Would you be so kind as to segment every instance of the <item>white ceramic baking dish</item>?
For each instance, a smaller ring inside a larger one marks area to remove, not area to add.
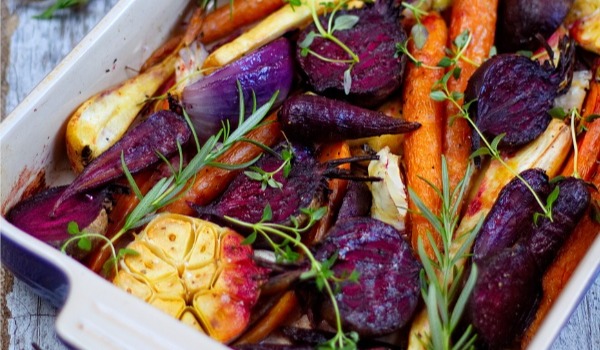
[[[88,97],[125,79],[134,72],[124,67],[139,67],[147,56],[167,38],[186,12],[190,0],[121,0],[97,26],[33,91],[0,126],[1,160],[0,202],[3,215],[20,198],[27,187],[40,179],[40,174],[48,185],[63,184],[73,179],[66,158],[63,138],[66,121],[71,112]],[[72,347],[84,349],[217,349],[225,347],[115,287],[74,260],[14,227],[2,217],[0,221],[2,262],[12,272],[31,286],[39,294],[48,299],[61,309],[56,325],[58,336]],[[591,247],[529,347],[533,349],[545,349],[549,347],[595,277],[600,267],[600,236]]]

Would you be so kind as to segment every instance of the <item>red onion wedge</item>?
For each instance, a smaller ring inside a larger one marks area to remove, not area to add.
[[[267,102],[275,92],[280,91],[274,105],[274,109],[285,100],[292,86],[294,72],[291,46],[287,39],[281,38],[220,69],[183,89],[182,102],[194,125],[199,138],[203,140],[214,134],[222,127],[222,123],[226,120],[230,122],[232,127],[236,127],[240,111],[238,81],[241,87],[246,116],[250,115],[253,104],[253,93],[256,97],[256,102],[259,106]]]

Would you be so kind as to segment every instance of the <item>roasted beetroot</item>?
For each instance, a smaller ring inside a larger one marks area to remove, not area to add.
[[[125,134],[125,136],[88,165],[78,177],[69,185],[56,202],[53,209],[53,214],[58,215],[67,208],[62,206],[65,200],[76,194],[102,186],[124,175],[121,158],[122,156],[130,172],[134,173],[151,165],[160,160],[159,154],[169,156],[178,150],[178,144],[184,144],[192,134],[185,120],[174,112],[164,110],[151,115],[147,120]]]
[[[507,348],[520,334],[528,324],[530,314],[536,309],[536,301],[541,291],[541,281],[542,273],[526,248],[520,245],[502,250],[478,265],[478,278],[469,301],[468,310],[469,319],[476,331],[479,339],[492,348]]]
[[[538,223],[533,228],[531,235],[527,238],[526,243],[527,247],[535,259],[539,267],[545,270],[552,261],[561,246],[568,236],[573,230],[583,216],[591,200],[589,189],[585,182],[580,179],[569,177],[557,184],[559,193],[557,198],[552,207],[552,220],[544,217],[540,218]]]
[[[404,55],[395,56],[395,44],[406,40],[407,36],[400,24],[398,8],[393,5],[395,1],[384,0],[365,5],[362,9],[337,12],[335,16],[352,15],[358,16],[359,20],[352,28],[334,31],[334,35],[354,52],[359,58],[359,62],[353,64],[351,71],[351,84],[348,95],[344,91],[344,73],[350,67],[350,63],[337,63],[327,62],[311,54],[303,55],[301,45],[297,46],[296,57],[308,84],[314,91],[328,96],[345,99],[355,104],[366,106],[374,106],[380,103],[401,85],[406,58]],[[335,60],[346,60],[350,58],[347,52],[334,42],[316,36],[309,48],[319,55]],[[302,43],[311,32],[318,32],[314,23],[303,30],[298,39],[298,43]],[[321,16],[320,20],[325,29],[330,16]]]
[[[417,306],[420,295],[419,273],[422,267],[413,254],[409,244],[402,239],[400,233],[391,226],[372,218],[355,218],[338,222],[330,231],[326,239],[318,249],[315,257],[322,262],[338,254],[332,269],[336,276],[342,276],[356,270],[360,275],[357,283],[349,281],[341,283],[339,291],[335,296],[339,307],[343,325],[345,329],[358,332],[362,336],[375,336],[389,333],[402,327],[410,320]],[[322,305],[323,316],[332,324],[336,324],[331,302],[327,298]]]
[[[477,264],[486,257],[496,254],[506,248],[513,246],[526,232],[531,230],[532,218],[535,212],[540,210],[534,196],[521,180],[514,178],[501,190],[495,203],[486,217],[482,227],[477,236],[473,249],[474,260]],[[521,173],[521,177],[536,191],[541,198],[546,198],[550,191],[550,187],[547,176],[542,169],[530,169]]]
[[[534,50],[539,46],[539,42],[534,35],[538,34],[547,39],[561,24],[566,16],[574,0],[504,0],[499,3],[498,47],[504,52],[520,50]]]
[[[337,219],[340,220],[356,217],[368,216],[370,212],[372,201],[372,195],[369,188],[365,182],[352,181],[349,184],[338,213]]]
[[[214,220],[227,216],[235,218],[246,222],[255,223],[260,221],[265,207],[268,203],[272,210],[272,222],[279,223],[287,222],[290,216],[299,216],[301,208],[307,208],[324,201],[326,184],[322,175],[325,168],[317,162],[311,149],[304,146],[293,146],[291,150],[294,156],[291,165],[291,170],[288,175],[284,177],[284,171],[278,171],[273,176],[273,180],[281,185],[275,186],[265,184],[261,181],[250,177],[244,173],[239,174],[232,182],[226,192],[216,201],[205,207],[195,207],[201,217]],[[271,155],[266,155],[256,163],[256,169],[265,172],[272,172],[279,168],[283,162],[282,158]],[[275,148],[276,152],[280,152],[288,145]]]
[[[499,148],[510,149],[515,148],[531,141],[543,132],[549,124],[551,117],[548,112],[552,108],[553,100],[569,86],[572,77],[574,62],[574,45],[569,40],[563,40],[560,45],[561,55],[558,65],[554,67],[548,62],[541,64],[526,57],[512,54],[505,54],[492,57],[479,67],[469,81],[465,94],[465,101],[474,101],[469,108],[469,112],[479,129],[489,141],[501,134],[505,134],[499,144]],[[472,138],[474,149],[479,149],[481,142],[479,135],[474,129]]]
[[[474,247],[474,260],[480,270],[468,307],[468,315],[480,338],[488,346],[494,348],[506,347],[515,341],[530,321],[530,317],[536,309],[536,300],[540,293],[543,274],[555,256],[561,246],[583,215],[590,202],[590,194],[586,184],[580,179],[568,178],[556,184],[551,193],[541,198],[552,203],[552,220],[545,217],[536,217],[535,212],[541,211],[538,204],[524,192],[524,188],[513,180],[502,190],[498,200],[488,215]],[[538,170],[529,170],[521,174],[535,190],[540,189],[547,192],[551,190],[544,174]]]
[[[77,223],[80,229],[88,228],[93,223],[97,223],[89,232],[99,233],[107,223],[105,208],[109,201],[109,191],[105,189],[83,194],[77,194],[70,196],[62,202],[62,211],[53,217],[50,214],[59,198],[67,190],[66,185],[49,189],[20,202],[8,212],[6,219],[20,229],[41,240],[54,246],[59,246],[61,242],[69,237],[67,229],[69,223],[73,221]]]
[[[278,115],[283,129],[289,137],[301,140],[309,140],[317,142],[329,141],[330,142],[374,136],[385,134],[394,134],[410,132],[420,127],[420,123],[412,123],[388,116],[381,112],[377,112],[354,106],[348,103],[314,95],[297,95],[285,101]]]

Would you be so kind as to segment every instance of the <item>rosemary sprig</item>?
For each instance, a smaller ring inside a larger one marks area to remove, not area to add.
[[[336,284],[342,281],[357,281],[359,275],[354,271],[347,276],[336,277],[331,269],[336,259],[336,255],[323,262],[317,260],[309,248],[301,240],[301,235],[309,230],[319,220],[326,214],[326,207],[315,209],[309,208],[300,210],[308,219],[302,224],[294,216],[290,217],[292,227],[269,222],[272,218],[272,208],[268,205],[264,208],[261,220],[256,223],[249,223],[227,216],[223,217],[233,224],[253,231],[244,241],[245,244],[252,244],[259,234],[272,246],[278,261],[289,262],[297,261],[301,255],[293,249],[297,248],[308,260],[311,268],[299,277],[304,280],[313,279],[318,289],[326,292],[330,299],[336,316],[336,334],[332,338],[317,348],[322,349],[357,349],[358,336],[354,331],[347,334],[343,331],[340,313],[332,284]],[[276,243],[271,237],[277,237],[283,240],[282,243]]]
[[[87,4],[89,0],[56,0],[54,4],[53,4],[41,13],[32,18],[39,19],[49,19],[53,18],[56,12],[63,9],[72,8],[78,6]]]
[[[430,258],[424,248],[423,240],[419,237],[418,244],[418,253],[424,267],[421,273],[422,283],[422,294],[426,305],[431,332],[424,341],[428,349],[448,349],[459,350],[472,348],[476,337],[470,324],[461,336],[455,334],[459,322],[477,278],[477,266],[473,264],[466,282],[462,288],[464,269],[460,261],[468,256],[467,251],[484,221],[480,221],[470,232],[465,233],[466,237],[454,237],[460,219],[459,206],[466,192],[472,169],[469,164],[465,177],[460,181],[455,189],[451,189],[446,159],[442,156],[442,189],[438,189],[432,183],[428,183],[441,199],[442,203],[440,214],[436,215],[427,207],[413,190],[409,188],[409,195],[419,210],[419,214],[427,219],[441,238],[442,244],[441,250],[437,246],[432,234],[428,231],[428,239],[434,254],[434,258]],[[451,248],[455,240],[464,242],[454,255]],[[454,344],[452,339],[458,339]]]
[[[475,102],[475,100],[462,104],[459,101],[463,99],[464,95],[458,92],[449,90],[448,83],[451,76],[456,77],[460,75],[460,68],[456,67],[444,75],[441,80],[436,83],[431,91],[430,96],[433,100],[438,102],[447,101],[456,107],[458,113],[451,118],[462,118],[466,120],[477,133],[484,144],[484,146],[475,151],[471,154],[471,158],[481,157],[479,156],[487,155],[499,162],[505,168],[515,177],[519,179],[527,188],[531,192],[542,211],[544,216],[552,222],[552,211],[547,209],[548,205],[543,203],[540,197],[526,180],[510,166],[505,162],[500,153],[498,146],[504,134],[497,135],[490,143],[470,116],[468,110],[470,105]]]
[[[359,17],[355,15],[347,15],[335,16],[337,11],[346,6],[349,0],[344,0],[335,5],[330,2],[321,3],[327,8],[331,9],[327,24],[327,29],[324,28],[319,19],[316,0],[307,0],[305,4],[309,7],[316,28],[318,33],[311,31],[299,45],[301,49],[301,55],[304,56],[310,54],[325,62],[349,64],[348,68],[345,70],[343,84],[345,93],[349,94],[352,82],[351,77],[351,71],[355,64],[360,61],[358,55],[352,51],[349,47],[334,35],[335,31],[347,30],[352,28],[359,22]],[[345,51],[349,57],[348,59],[336,59],[323,56],[310,49],[310,46],[317,37],[333,42]],[[288,0],[291,6],[298,6],[303,3],[299,0]]]
[[[100,238],[106,241],[105,245],[111,249],[113,259],[118,258],[113,244],[128,231],[148,223],[155,215],[158,210],[180,198],[189,188],[188,181],[195,177],[198,172],[207,165],[221,167],[229,169],[242,169],[254,163],[258,158],[246,163],[234,165],[222,164],[215,161],[237,142],[244,140],[244,135],[257,126],[266,115],[273,105],[279,92],[276,92],[267,103],[257,109],[245,120],[244,106],[240,106],[239,124],[236,130],[230,133],[229,124],[225,124],[217,134],[212,135],[201,147],[189,116],[184,112],[184,116],[190,127],[197,147],[197,153],[184,168],[181,161],[177,170],[171,168],[173,172],[171,176],[162,178],[143,196],[126,165],[122,154],[121,161],[125,175],[133,191],[140,200],[138,204],[126,218],[123,227],[110,239],[98,234],[85,232],[77,232],[62,245],[61,249],[64,253],[67,247],[74,242],[79,242],[80,247],[91,249],[91,245],[84,243],[91,238]],[[243,98],[240,97],[240,104],[243,105]],[[241,89],[238,82],[238,87],[241,96]]]

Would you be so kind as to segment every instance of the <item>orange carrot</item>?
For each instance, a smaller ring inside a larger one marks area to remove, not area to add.
[[[326,206],[327,208],[327,214],[320,220],[311,233],[309,240],[310,244],[314,244],[321,241],[325,236],[330,227],[333,225],[336,213],[341,205],[343,198],[346,192],[348,180],[333,179],[328,182],[328,187],[330,191]],[[333,143],[325,144],[320,147],[318,157],[319,162],[325,162],[336,159],[347,158],[351,156],[349,144],[344,141]],[[350,164],[343,164],[338,167],[350,170]]]
[[[479,65],[488,57],[494,41],[495,27],[496,23],[498,0],[455,0],[453,4],[450,22],[449,37],[448,45],[451,46],[455,39],[467,29],[472,38],[465,51],[464,56],[469,60]],[[443,152],[447,159],[451,188],[455,188],[465,175],[471,151],[471,129],[466,120],[457,117],[450,123],[451,118],[459,113],[457,109],[451,102],[446,104],[446,118]],[[450,79],[448,83],[449,90],[464,93],[469,79],[478,67],[461,59],[457,64],[461,69],[461,73],[458,79]]]
[[[298,304],[298,300],[294,291],[292,290],[285,293],[261,320],[259,321],[236,342],[237,345],[258,343],[265,338],[287,320],[291,312],[295,309]]]
[[[439,211],[440,205],[440,198],[433,189],[424,180],[429,181],[437,187],[441,188],[441,161],[443,118],[443,104],[432,100],[429,95],[433,86],[444,74],[443,69],[430,69],[423,66],[419,67],[412,62],[408,64],[406,81],[403,93],[403,116],[408,121],[421,123],[421,127],[405,136],[404,150],[407,184],[434,213]],[[439,14],[433,12],[421,20],[429,34],[427,40],[421,49],[416,48],[414,40],[409,40],[408,47],[410,53],[425,65],[435,66],[444,56],[444,49],[448,34],[445,22]],[[411,239],[413,248],[417,249],[418,238],[421,237],[429,254],[432,253],[427,236],[427,231],[434,232],[431,226],[423,216],[410,214]],[[413,201],[409,199],[409,207],[411,211],[419,212]],[[440,237],[436,237],[438,245],[441,241]]]
[[[210,43],[225,37],[241,27],[248,25],[266,16],[281,7],[285,3],[281,0],[233,0],[233,9],[228,2],[216,10],[208,14],[205,19],[200,35],[202,43]]]

